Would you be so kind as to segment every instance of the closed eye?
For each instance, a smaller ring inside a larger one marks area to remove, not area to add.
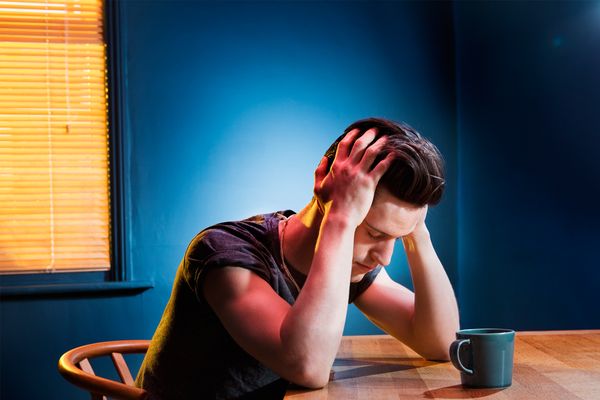
[[[396,241],[402,239],[402,237],[394,237],[385,233],[379,231],[373,228],[367,223],[365,229],[369,237],[374,240],[390,240],[392,239]]]

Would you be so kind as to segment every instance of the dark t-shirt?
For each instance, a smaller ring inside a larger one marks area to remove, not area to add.
[[[242,221],[222,223],[208,228],[200,233],[192,240],[178,269],[171,296],[136,379],[136,385],[145,389],[156,399],[271,399],[282,398],[288,383],[246,352],[234,341],[204,298],[202,286],[208,270],[230,266],[237,266],[251,270],[267,282],[279,296],[292,305],[298,294],[293,284],[282,271],[279,242],[278,223],[282,218],[292,215],[292,210],[253,217]],[[380,267],[368,273],[360,282],[350,284],[350,295],[349,302],[353,302],[373,281],[380,271]]]

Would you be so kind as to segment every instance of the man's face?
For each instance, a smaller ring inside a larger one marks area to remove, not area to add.
[[[373,204],[365,219],[355,230],[352,271],[352,282],[360,281],[366,273],[380,265],[385,266],[389,264],[392,256],[396,240],[412,232],[423,217],[426,207],[417,207],[396,198],[383,188],[378,188]]]

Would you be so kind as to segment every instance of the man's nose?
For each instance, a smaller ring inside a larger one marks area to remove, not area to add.
[[[393,239],[383,241],[379,242],[372,250],[371,256],[379,265],[386,266],[391,262],[392,255],[394,250],[395,240]]]

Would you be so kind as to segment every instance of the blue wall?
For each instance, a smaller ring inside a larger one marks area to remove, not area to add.
[[[155,281],[155,289],[130,296],[6,300],[1,303],[1,399],[68,398],[89,398],[62,379],[55,368],[59,356],[69,348],[85,343],[126,338],[150,338],[167,302],[176,268],[189,240],[204,226],[217,222],[285,208],[300,209],[311,197],[313,172],[323,152],[348,124],[359,118],[376,115],[409,122],[438,144],[447,159],[450,184],[445,202],[430,212],[429,225],[452,279],[456,279],[456,155],[454,65],[451,4],[383,3],[308,3],[127,1],[120,3],[121,33],[120,51],[124,56],[124,149],[126,158],[128,253],[134,279]],[[347,324],[346,334],[376,332],[353,308]],[[404,260],[399,254],[391,274],[406,283],[410,281]]]
[[[600,142],[600,1],[588,2],[457,2],[455,6],[459,167],[459,289],[463,327],[492,325],[528,329],[600,328],[599,296],[600,286],[600,264],[598,257],[600,214],[598,203],[600,192],[600,165],[598,161]]]

